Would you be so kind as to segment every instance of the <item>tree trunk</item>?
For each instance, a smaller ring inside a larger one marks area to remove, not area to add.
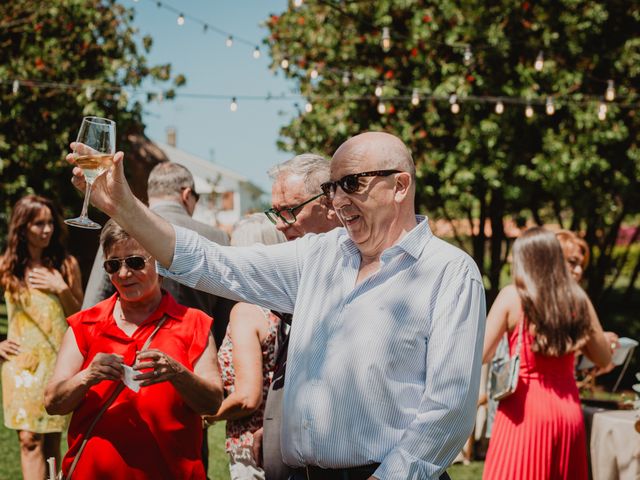
[[[491,201],[489,209],[491,226],[490,259],[489,275],[490,289],[487,293],[487,304],[490,305],[496,297],[500,287],[500,274],[503,264],[502,251],[505,237],[503,221],[503,214],[505,210],[504,202],[501,191],[493,191],[491,195]]]

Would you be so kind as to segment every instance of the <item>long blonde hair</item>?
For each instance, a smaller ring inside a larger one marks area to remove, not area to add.
[[[566,264],[560,244],[553,233],[541,227],[534,227],[523,233],[515,242],[513,248],[513,280],[521,300],[524,313],[534,328],[535,333],[532,348],[535,352],[549,356],[560,356],[576,349],[587,339],[591,332],[589,308],[587,295],[572,277]]]

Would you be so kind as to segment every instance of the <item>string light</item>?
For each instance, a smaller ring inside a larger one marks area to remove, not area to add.
[[[289,66],[289,61],[286,57],[281,60],[280,65],[282,69],[287,70]]]
[[[385,53],[389,51],[391,47],[391,40],[389,27],[383,27],[381,44],[382,48]]]
[[[230,106],[230,111],[232,112],[236,112],[238,108],[236,97],[233,97]]]
[[[528,102],[525,109],[525,115],[528,119],[529,118],[533,117],[534,112],[533,108],[529,102]]]
[[[463,55],[463,62],[465,66],[470,66],[473,60],[473,54],[470,45],[466,45],[465,48]]]
[[[85,97],[88,99],[86,100],[91,100],[95,92],[95,88],[94,87],[89,85],[89,86],[86,87],[85,92]]]
[[[307,113],[311,113],[313,109],[312,103],[308,102],[305,105],[305,110]]]
[[[544,58],[543,53],[544,52],[540,51],[537,56],[534,65],[535,70],[539,72],[543,70],[544,64]]]
[[[229,35],[225,41],[226,48],[227,47],[232,47],[233,43],[233,36],[231,35]]]
[[[350,83],[350,77],[348,72],[344,72],[342,78],[342,84],[346,86],[347,85]]]
[[[547,97],[545,106],[546,114],[550,116],[554,114],[555,112],[555,108],[552,97]]]
[[[261,52],[258,46],[256,46],[253,52],[253,58],[255,59],[259,59],[261,55]]]
[[[608,101],[613,101],[615,98],[615,94],[614,81],[612,80],[608,80],[607,83],[607,87],[605,93],[605,99]]]
[[[598,111],[597,115],[599,120],[603,121],[606,119],[608,108],[606,103],[604,102],[600,102],[598,107]]]
[[[495,113],[499,115],[501,115],[504,111],[504,105],[502,101],[500,100],[496,103],[495,108]]]
[[[381,97],[383,92],[382,85],[380,84],[378,84],[375,89],[374,93],[376,97]]]
[[[17,79],[13,81],[12,86],[12,93],[15,95],[17,95],[20,88],[20,83]]]
[[[313,68],[310,73],[310,78],[312,79],[316,79],[318,76],[318,72],[316,68]]]
[[[382,115],[383,114],[386,112],[386,107],[384,103],[383,102],[379,102],[377,108],[378,113]]]
[[[303,2],[303,0],[294,0],[293,5],[295,5],[293,6],[297,8],[301,6],[302,6]]]
[[[181,13],[180,13],[177,19],[177,22],[178,26],[183,26],[185,22],[185,18],[183,14]]]
[[[420,100],[419,93],[418,95],[418,90],[414,88],[412,92],[411,99],[411,103],[413,106],[417,106],[419,104]]]
[[[449,98],[450,108],[452,113],[454,114],[458,114],[460,110],[460,106],[457,102],[457,96],[456,94],[452,94]]]

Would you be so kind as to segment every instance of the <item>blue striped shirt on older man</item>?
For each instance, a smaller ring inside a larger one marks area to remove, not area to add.
[[[477,402],[485,321],[485,295],[479,271],[470,256],[433,235],[425,217],[417,217],[418,225],[382,254],[380,270],[356,285],[361,256],[359,250],[342,227],[321,235],[311,235],[280,245],[241,248],[221,247],[177,226],[173,262],[169,270],[159,268],[160,273],[196,288],[293,314],[283,406],[282,447],[284,461],[293,467],[312,466],[339,468],[381,463],[373,475],[381,479],[436,479],[454,459],[472,430]]]

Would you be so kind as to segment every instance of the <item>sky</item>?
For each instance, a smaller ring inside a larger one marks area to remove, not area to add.
[[[145,104],[144,120],[148,137],[155,141],[166,142],[166,129],[174,126],[177,131],[177,147],[239,173],[269,193],[271,184],[265,172],[275,164],[291,157],[289,153],[278,151],[276,144],[280,127],[289,123],[295,111],[292,100],[238,100],[238,110],[230,112],[230,98],[234,96],[260,96],[290,94],[295,91],[295,84],[280,74],[275,75],[269,70],[270,58],[262,41],[269,31],[260,24],[272,13],[279,14],[287,8],[287,0],[161,0],[162,4],[184,12],[185,20],[181,27],[177,22],[178,15],[165,8],[159,8],[154,0],[122,0],[123,4],[135,10],[134,26],[139,29],[139,38],[149,34],[153,39],[153,47],[147,57],[150,65],[171,63],[173,74],[182,73],[187,79],[186,85],[177,89],[176,99]],[[189,15],[234,35],[252,42],[253,47],[236,41],[230,48],[225,45],[226,37],[209,29],[205,33],[202,25],[191,20]],[[226,95],[223,100],[188,98],[181,98],[180,93]],[[252,57],[255,45],[260,45],[261,57],[257,60]],[[146,82],[145,89],[161,89],[161,84]]]

